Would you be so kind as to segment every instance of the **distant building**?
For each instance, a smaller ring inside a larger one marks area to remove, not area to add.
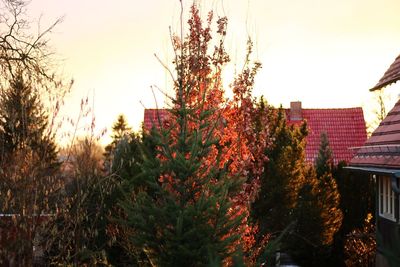
[[[367,138],[365,121],[362,108],[358,107],[354,108],[318,109],[303,109],[300,102],[291,102],[291,108],[286,110],[287,119],[289,124],[300,124],[303,120],[307,121],[309,132],[307,139],[306,154],[306,160],[313,164],[318,154],[320,143],[320,136],[322,132],[326,132],[333,152],[334,163],[336,164],[341,161],[350,161],[354,154],[353,148],[362,146]],[[150,130],[152,126],[166,123],[169,113],[164,109],[145,109],[144,114],[144,130]]]
[[[349,162],[354,155],[354,151],[352,148],[362,146],[367,138],[366,127],[362,107],[348,108],[311,109],[302,109],[301,102],[291,102],[291,107],[287,111],[287,119],[289,123],[299,124],[304,120],[306,120],[308,125],[309,133],[307,137],[306,154],[306,160],[313,164],[318,155],[320,144],[320,137],[322,132],[326,132],[333,154],[334,163],[336,164],[342,161]]]
[[[145,109],[144,112],[144,125],[143,123],[144,129],[145,131],[149,131],[152,127],[154,125],[160,126],[159,125],[160,122],[162,126],[166,121],[167,117],[168,119],[169,114],[167,110],[165,109]]]
[[[373,177],[376,179],[376,202],[377,204],[375,213],[377,234],[377,246],[376,267],[389,267],[389,261],[400,263],[400,157],[400,102],[399,100],[364,145],[357,152],[353,159],[351,160],[349,169],[361,172],[365,174],[366,179]],[[383,87],[400,80],[400,56],[398,56],[394,62],[385,73],[376,86],[369,90],[373,91],[382,89]]]

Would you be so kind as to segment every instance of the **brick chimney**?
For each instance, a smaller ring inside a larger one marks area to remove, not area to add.
[[[293,121],[298,121],[303,119],[302,116],[302,106],[300,101],[290,102],[290,120]]]

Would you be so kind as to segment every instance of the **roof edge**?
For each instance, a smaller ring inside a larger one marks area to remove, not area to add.
[[[399,173],[400,173],[400,169],[378,168],[380,167],[369,167],[351,166],[347,166],[343,168],[352,171],[365,172],[377,174],[392,175]]]
[[[381,84],[379,83],[370,89],[368,90],[371,92],[379,90],[381,90],[385,87],[397,82],[400,78],[400,77],[396,77],[398,78],[391,79]]]

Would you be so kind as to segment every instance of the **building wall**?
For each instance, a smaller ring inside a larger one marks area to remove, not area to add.
[[[376,257],[376,263],[375,267],[391,267],[384,256],[381,253],[377,252]]]
[[[400,217],[399,210],[400,212],[399,201],[399,195],[394,194],[394,199],[395,219],[393,220],[380,216],[379,211],[380,200],[379,191],[379,184],[383,177],[384,176],[378,176],[377,183],[377,192],[376,201],[377,205],[376,210],[377,248],[376,265],[378,267],[391,267],[388,262],[394,261],[400,264]],[[389,253],[390,255],[390,259],[386,260],[385,256]]]

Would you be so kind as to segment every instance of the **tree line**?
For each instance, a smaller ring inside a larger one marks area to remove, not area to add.
[[[43,39],[55,25],[36,36],[27,35],[26,3],[19,1],[3,0],[4,9],[0,40],[1,87],[0,102],[0,171],[1,182],[0,199],[0,261],[3,265],[26,266],[40,265],[105,266],[257,266],[263,264],[273,267],[276,251],[287,252],[297,262],[305,266],[361,266],[368,261],[374,248],[374,240],[364,240],[352,234],[355,230],[366,236],[373,232],[370,215],[374,206],[373,183],[361,177],[351,176],[343,170],[344,163],[334,166],[327,134],[322,134],[319,154],[314,166],[305,161],[307,126],[306,121],[299,126],[288,125],[284,109],[271,107],[263,98],[252,97],[252,89],[261,63],[252,60],[253,43],[248,39],[244,65],[230,86],[233,93],[232,99],[225,99],[222,73],[230,58],[224,46],[228,22],[226,17],[215,18],[211,11],[203,21],[196,5],[191,6],[186,36],[171,34],[174,69],[170,70],[174,95],[169,95],[168,119],[138,133],[133,132],[121,114],[112,128],[112,141],[103,151],[92,135],[77,141],[64,152],[57,146],[55,117],[70,84],[59,80],[50,67],[51,56]],[[360,253],[360,245],[371,249]]]

